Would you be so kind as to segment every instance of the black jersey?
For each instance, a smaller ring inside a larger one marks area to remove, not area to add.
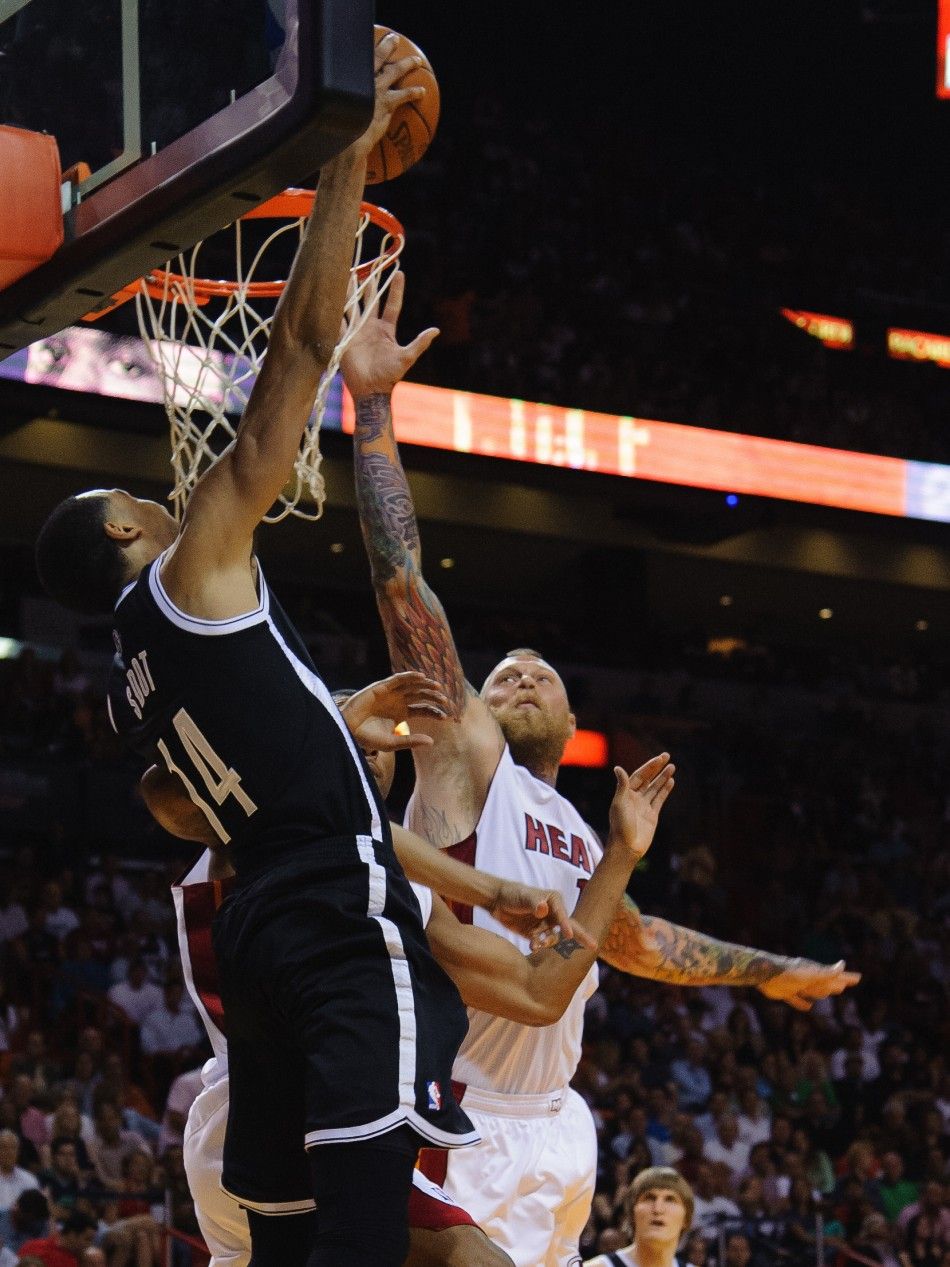
[[[110,677],[108,705],[112,726],[134,752],[177,773],[228,851],[238,875],[258,870],[316,840],[364,837],[390,842],[388,822],[372,776],[299,637],[260,576],[258,608],[234,619],[210,621],[189,616],[174,605],[160,582],[161,557],[148,566],[118,600],[114,617],[115,655]]]

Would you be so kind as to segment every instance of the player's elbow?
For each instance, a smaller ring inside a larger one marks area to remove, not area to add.
[[[560,1000],[548,996],[538,998],[531,997],[525,1010],[525,1014],[522,1018],[522,1023],[537,1028],[546,1027],[554,1024],[561,1019],[565,1011],[569,1000]]]
[[[330,363],[340,332],[339,324],[333,325],[325,320],[313,319],[313,314],[289,311],[284,314],[278,313],[274,321],[269,340],[268,357],[273,357],[278,348],[278,358],[287,364],[304,361],[313,362],[308,371],[316,376],[318,381]]]

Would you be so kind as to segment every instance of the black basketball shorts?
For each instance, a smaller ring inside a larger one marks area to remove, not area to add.
[[[453,1097],[451,1066],[467,1027],[466,1012],[454,985],[430,955],[416,899],[388,845],[363,837],[345,841],[321,841],[235,890],[216,914],[213,931],[228,1042],[230,1105],[221,1186],[242,1204],[265,1213],[289,1213],[313,1207],[306,1147],[370,1139],[408,1123],[420,1136],[420,1144],[454,1147],[477,1142],[478,1135]]]

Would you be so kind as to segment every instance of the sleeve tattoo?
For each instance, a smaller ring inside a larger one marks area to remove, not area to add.
[[[787,965],[787,960],[782,956],[722,941],[671,923],[665,919],[643,915],[630,899],[626,898],[617,913],[600,953],[601,959],[619,970],[650,979],[674,984],[695,986],[717,984],[736,986],[759,986],[779,975]]]
[[[394,671],[413,669],[426,673],[441,684],[451,700],[453,717],[460,720],[465,704],[464,676],[444,610],[422,575],[419,533],[413,502],[393,434],[389,397],[378,394],[357,403],[355,471],[359,516]]]

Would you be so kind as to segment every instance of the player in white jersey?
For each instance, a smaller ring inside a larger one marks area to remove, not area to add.
[[[405,348],[395,338],[404,285],[401,274],[392,283],[383,311],[369,320],[343,357],[343,373],[356,405],[355,462],[358,506],[376,594],[394,669],[416,668],[441,683],[452,704],[450,718],[413,722],[437,741],[413,752],[417,781],[406,822],[422,836],[482,867],[559,888],[570,909],[598,854],[597,838],[555,788],[561,757],[575,724],[562,680],[538,653],[524,648],[511,653],[491,672],[480,693],[466,683],[445,613],[422,574],[419,535],[411,497],[393,433],[391,391],[434,336],[431,330]],[[520,1267],[561,1267],[578,1261],[577,1246],[593,1198],[596,1146],[592,1115],[568,1085],[580,1054],[581,1001],[577,999],[559,1023],[536,1033],[496,1018],[473,1015],[455,1070],[467,1087],[463,1104],[482,1136],[482,1144],[450,1159],[444,1183],[448,1193],[471,1192],[471,1212]],[[827,966],[725,943],[641,913],[628,897],[619,905],[600,958],[623,971],[680,985],[747,985],[805,1010],[817,999],[843,990],[860,979],[841,964]],[[595,987],[597,970],[592,970],[587,991]],[[475,923],[491,926],[479,911]]]
[[[548,1025],[561,1016],[585,975],[633,867],[651,842],[658,814],[673,785],[673,770],[665,753],[629,777],[617,770],[618,788],[611,809],[611,832],[606,855],[578,909],[592,943],[587,951],[576,941],[561,942],[555,951],[526,960],[490,934],[464,927],[429,889],[413,884],[436,959],[454,980],[465,1000],[532,1026]],[[245,1267],[250,1247],[246,1218],[240,1207],[220,1189],[220,1174],[228,1104],[227,1046],[210,935],[211,922],[231,874],[225,857],[207,850],[173,891],[186,985],[205,1024],[215,1054],[203,1070],[204,1088],[192,1106],[185,1132],[185,1163],[200,1225],[212,1253],[212,1267]],[[410,1205],[410,1264],[468,1267],[499,1267],[512,1261],[486,1238],[469,1215],[420,1172],[415,1175]],[[213,844],[217,842],[206,820],[174,776],[153,766],[143,779],[143,794],[154,817],[175,834]],[[401,855],[425,878],[464,901],[481,900],[472,885],[472,869],[456,866],[421,841],[421,848]],[[392,780],[394,753],[372,750],[365,755],[385,797]],[[508,886],[508,905],[538,905],[529,886]],[[497,880],[487,875],[480,879],[481,891],[489,895]],[[409,834],[395,829],[397,847]]]

